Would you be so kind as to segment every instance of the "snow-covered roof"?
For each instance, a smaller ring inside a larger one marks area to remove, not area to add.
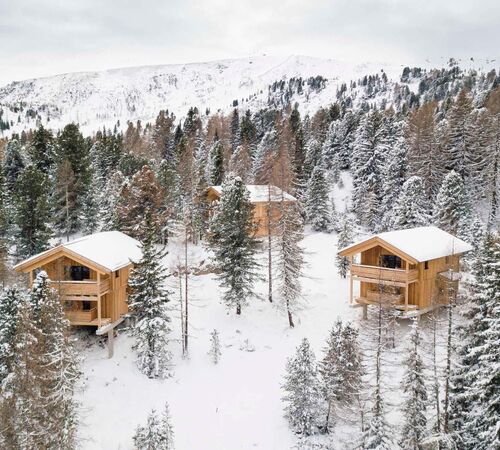
[[[107,231],[85,236],[66,243],[63,243],[57,247],[38,254],[33,256],[14,267],[15,269],[22,266],[26,266],[30,263],[43,258],[47,255],[51,254],[59,249],[66,249],[110,271],[115,271],[130,264],[130,262],[139,260],[142,256],[141,245],[139,241],[119,231]]]
[[[267,202],[269,197],[268,185],[248,185],[247,183],[246,187],[250,194],[250,202],[252,203]],[[278,187],[271,185],[271,201],[281,201],[283,192],[283,197],[285,201],[296,201],[295,197],[282,190]],[[222,185],[215,185],[210,187],[214,190],[220,195],[222,194]]]
[[[420,262],[427,261],[455,254],[460,254],[469,251],[473,249],[471,245],[456,237],[434,226],[416,227],[415,228],[385,232],[370,237],[347,247],[341,250],[341,253],[366,242],[372,239],[377,238],[398,249],[402,252]]]

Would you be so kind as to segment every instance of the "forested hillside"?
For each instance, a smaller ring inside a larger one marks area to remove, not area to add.
[[[13,417],[1,431],[0,441],[26,448],[75,448],[77,430],[72,382],[80,377],[75,349],[60,325],[63,320],[43,273],[37,277],[34,290],[27,297],[12,270],[13,264],[74,236],[105,230],[120,230],[142,242],[144,252],[131,281],[131,307],[139,323],[132,333],[139,371],[151,379],[171,377],[172,313],[173,293],[163,285],[168,276],[186,280],[180,291],[182,355],[189,355],[188,332],[188,276],[195,276],[187,261],[164,267],[166,249],[174,242],[206,249],[211,259],[202,268],[217,278],[200,278],[200,283],[219,282],[220,299],[231,314],[244,315],[262,296],[277,306],[284,325],[298,330],[305,305],[302,282],[308,251],[303,245],[311,235],[330,247],[339,249],[353,242],[357,235],[432,224],[471,243],[475,249],[462,261],[468,281],[460,295],[460,320],[452,319],[455,304],[446,309],[449,318],[437,319],[423,332],[416,321],[406,342],[405,360],[395,356],[392,363],[405,373],[403,387],[394,388],[405,398],[400,419],[387,421],[387,411],[396,411],[381,387],[385,350],[396,347],[394,318],[380,310],[363,332],[351,323],[332,322],[323,357],[317,365],[309,340],[301,340],[294,356],[288,361],[282,386],[285,415],[291,433],[301,438],[298,448],[336,448],[329,437],[339,429],[364,449],[421,448],[493,449],[498,445],[498,328],[499,320],[498,235],[500,211],[500,78],[496,71],[463,70],[453,61],[444,69],[403,68],[397,77],[380,70],[337,83],[320,75],[265,78],[266,88],[251,96],[253,85],[237,98],[227,98],[219,111],[207,108],[205,102],[170,107],[166,97],[157,96],[155,119],[123,121],[123,111],[111,114],[107,108],[99,124],[94,109],[82,125],[75,116],[66,124],[53,105],[14,104],[15,85],[0,92],[0,126],[6,133],[0,144],[2,155],[0,191],[0,273],[4,287],[0,303],[0,338],[1,418]],[[282,205],[280,220],[269,225],[275,232],[269,241],[252,237],[251,206],[243,184],[276,185],[300,200],[293,208]],[[433,326],[448,337],[434,353],[434,364],[421,360],[422,337],[432,339]],[[343,293],[348,261],[335,257],[317,264],[339,278],[334,286]],[[162,419],[152,414],[146,426],[137,430],[134,440],[138,449],[147,444],[148,428],[161,422],[172,440],[168,407]],[[60,408],[48,428],[55,441],[41,427],[42,405]],[[223,185],[224,196],[215,207],[207,203],[206,190],[210,185]],[[221,351],[217,330],[211,330],[210,358],[217,364]],[[358,338],[366,333],[374,344],[362,358]],[[425,391],[424,366],[435,373]],[[44,346],[44,354],[34,359],[37,338]],[[335,202],[331,193],[340,191],[348,198]],[[254,352],[248,340],[241,351]],[[362,376],[369,386],[361,396]],[[265,288],[255,288],[263,277],[267,280]],[[62,370],[44,370],[51,363]],[[17,329],[5,317],[17,320]],[[52,126],[54,113],[60,126]],[[389,422],[399,430],[390,433]]]

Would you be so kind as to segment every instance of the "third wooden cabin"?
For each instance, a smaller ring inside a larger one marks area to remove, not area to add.
[[[450,289],[457,291],[460,274],[460,256],[473,248],[462,240],[438,228],[430,226],[381,233],[370,237],[340,250],[339,255],[350,258],[350,301],[363,305],[376,304],[382,301],[392,304],[405,313],[413,310],[421,313],[429,310],[436,306],[447,302]],[[354,282],[359,282],[359,295],[354,298]]]

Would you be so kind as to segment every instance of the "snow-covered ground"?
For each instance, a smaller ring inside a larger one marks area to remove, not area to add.
[[[106,348],[96,345],[89,346],[84,353],[85,389],[82,393],[83,413],[81,431],[84,449],[129,449],[132,445],[131,439],[137,424],[144,422],[150,408],[162,409],[165,401],[169,401],[176,435],[176,449],[181,450],[212,449],[226,450],[249,449],[290,449],[294,444],[294,438],[283,418],[280,387],[287,357],[291,355],[301,339],[307,337],[319,354],[330,328],[338,316],[348,319],[356,319],[360,312],[347,306],[348,283],[337,275],[334,263],[336,251],[336,235],[307,232],[303,244],[307,252],[307,276],[303,281],[306,307],[297,317],[295,329],[289,329],[286,317],[267,301],[255,299],[239,318],[220,303],[218,285],[212,274],[193,277],[191,284],[192,299],[190,313],[190,359],[182,359],[180,343],[172,343],[174,358],[174,377],[163,381],[151,380],[138,372],[131,347],[132,339],[124,332],[115,340],[115,356],[108,360]],[[214,328],[220,332],[223,349],[221,362],[214,366],[207,355],[209,348],[209,334]],[[172,338],[180,338],[180,320],[176,317],[173,324]],[[264,281],[257,287],[260,294],[265,293],[267,286]],[[244,351],[247,341],[256,351]],[[174,294],[172,304],[177,302]]]
[[[297,442],[284,419],[281,388],[286,362],[304,336],[309,339],[319,360],[330,329],[337,318],[352,320],[366,331],[373,323],[361,320],[361,310],[348,306],[348,280],[339,277],[335,264],[337,249],[337,235],[306,231],[303,245],[306,261],[305,276],[303,280],[304,308],[295,318],[295,328],[289,329],[286,316],[266,300],[267,282],[260,281],[255,290],[264,299],[254,299],[239,317],[221,304],[218,283],[213,273],[190,278],[190,330],[189,359],[183,359],[181,354],[178,280],[172,277],[168,280],[172,295],[173,320],[172,329],[173,377],[165,380],[152,380],[141,374],[135,364],[135,354],[132,348],[133,339],[122,330],[115,341],[115,356],[110,360],[103,341],[87,332],[89,339],[81,340],[83,357],[84,388],[78,396],[82,404],[81,428],[82,446],[85,450],[131,449],[134,431],[138,424],[144,423],[151,408],[162,410],[166,400],[170,406],[177,450],[244,450],[248,449],[283,450],[293,449]],[[398,387],[402,374],[401,360],[405,353],[406,321],[398,321],[395,330],[395,348],[388,350],[384,357],[384,383],[390,423],[397,425],[400,417],[398,407],[401,402],[401,393]],[[335,187],[332,192],[337,211],[343,211],[352,185],[351,178],[343,172],[343,189]],[[209,360],[210,333],[215,329],[219,330],[222,346],[222,359],[217,366]],[[178,258],[182,257],[182,247],[171,241],[164,264],[174,270]],[[198,245],[189,248],[189,265],[198,266],[208,258],[207,251]],[[351,440],[358,425],[338,430],[334,448],[344,449],[350,446],[338,439]],[[361,341],[367,357],[368,373],[372,372],[370,362],[371,337],[362,332]],[[266,253],[261,251],[263,278],[266,272]]]

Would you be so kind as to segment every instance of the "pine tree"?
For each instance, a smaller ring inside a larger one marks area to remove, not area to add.
[[[124,175],[119,171],[115,171],[107,181],[102,194],[99,204],[100,205],[99,220],[100,226],[102,231],[108,231],[118,229],[118,220],[117,207],[121,192],[122,189],[126,181]]]
[[[78,415],[79,406],[74,397],[75,389],[81,374],[79,367],[79,358],[69,333],[70,326],[69,322],[65,317],[60,299],[55,290],[50,287],[50,281],[46,272],[41,271],[37,276],[33,285],[31,303],[35,303],[39,307],[33,310],[33,314],[39,308],[39,322],[44,338],[44,347],[43,368],[46,381],[45,386],[45,404],[50,413],[45,424],[48,435],[49,447],[69,449],[76,448],[77,441]]]
[[[394,207],[392,229],[402,229],[428,225],[429,222],[428,205],[425,195],[423,181],[420,177],[411,176],[404,184]]]
[[[326,182],[324,169],[321,164],[313,168],[312,174],[308,183],[306,194],[306,201],[305,208],[307,219],[311,223],[313,230],[318,231],[329,232],[331,229],[331,216],[330,212],[328,186]]]
[[[221,356],[221,348],[220,339],[218,331],[215,328],[212,333],[210,335],[210,349],[208,355],[209,355],[211,360],[214,364],[218,364],[219,361]]]
[[[436,125],[434,116],[437,108],[437,103],[433,102],[426,102],[409,116],[405,137],[405,143],[408,149],[408,156],[409,174],[413,176],[420,176],[424,181],[427,199],[434,198],[438,191],[444,169],[444,159],[441,148],[438,144],[438,131]]]
[[[14,340],[15,355],[11,367],[11,372],[2,385],[1,416],[5,420],[0,429],[0,441],[5,448],[18,448],[22,449],[47,448],[47,430],[45,424],[47,417],[47,413],[45,397],[46,391],[46,380],[44,368],[44,357],[45,351],[43,333],[33,315],[30,303],[27,298],[23,298],[18,307],[17,325]]]
[[[248,299],[255,295],[253,287],[257,274],[257,264],[255,260],[255,254],[257,242],[253,235],[253,206],[249,200],[249,193],[239,177],[227,177],[222,187],[222,193],[220,201],[211,220],[209,233],[210,245],[214,253],[213,261],[219,272],[218,278],[225,291],[222,298],[228,308],[236,307],[236,314],[241,314],[241,309],[248,304]]]
[[[322,394],[327,404],[327,412],[325,421],[324,430],[328,432],[341,411],[355,404],[361,389],[361,377],[362,373],[361,354],[358,342],[358,331],[350,323],[344,324],[339,318],[331,329],[324,352],[324,356],[319,365],[319,373],[321,377],[321,388]]]
[[[3,176],[7,190],[11,193],[14,191],[15,184],[18,178],[25,168],[25,163],[21,153],[21,145],[17,139],[11,139],[6,146],[3,167]]]
[[[149,415],[145,426],[138,426],[135,434],[133,438],[134,446],[137,450],[174,450],[174,437],[173,426],[172,428],[168,403],[166,403],[164,411],[160,418],[154,409],[153,409]]]
[[[129,308],[136,314],[137,322],[133,331],[136,340],[135,345],[138,355],[137,365],[140,371],[151,378],[164,378],[170,376],[170,366],[171,354],[168,349],[171,317],[168,304],[170,292],[165,289],[164,284],[166,276],[165,269],[162,264],[162,259],[166,254],[164,250],[157,249],[154,243],[156,230],[148,214],[145,219],[145,238],[142,244],[142,257],[140,261],[136,261],[129,280],[129,286],[131,290],[129,297]]]
[[[274,254],[274,266],[276,270],[276,278],[278,281],[277,289],[279,293],[279,307],[287,313],[289,327],[294,327],[293,314],[300,308],[301,290],[301,277],[303,276],[304,252],[300,244],[303,238],[303,222],[300,213],[300,207],[298,202],[286,202],[282,199],[280,203],[279,219],[276,225],[276,231],[273,237]]]
[[[64,160],[59,166],[56,173],[55,188],[54,196],[53,200],[55,213],[55,225],[61,234],[65,236],[67,241],[69,241],[69,236],[77,230],[80,224],[78,215],[79,213],[76,202],[76,178],[69,160]]]
[[[163,203],[164,193],[152,169],[147,166],[143,166],[141,170],[134,175],[129,183],[125,184],[122,189],[116,207],[116,214],[119,230],[141,241],[146,239],[146,235],[151,231],[148,226],[153,227],[153,230],[155,242],[160,242],[167,218]],[[150,222],[149,225],[145,223],[147,217]]]
[[[45,175],[33,166],[28,166],[17,179],[15,187],[14,202],[15,207],[14,214],[14,222],[15,226],[14,235],[16,242],[16,254],[20,259],[28,257],[47,249],[50,236],[49,224],[50,220],[47,190],[47,179]]]
[[[354,237],[354,227],[347,213],[344,213],[341,217],[339,224],[339,231],[337,245],[337,251],[339,251],[353,243]],[[346,256],[341,256],[337,254],[336,257],[336,261],[337,269],[339,274],[342,278],[346,278],[349,267],[349,260]]]
[[[384,310],[381,300],[377,306],[376,350],[375,348],[375,376],[373,397],[373,401],[370,413],[370,420],[366,429],[363,434],[363,449],[370,450],[390,450],[394,448],[394,443],[392,439],[392,434],[386,420],[385,404],[382,392],[382,359],[384,348],[383,336],[384,328],[388,325],[384,323]]]
[[[452,371],[451,378],[450,407],[450,426],[456,437],[456,442],[461,448],[485,450],[498,447],[500,443],[498,432],[498,417],[500,406],[498,387],[500,382],[500,371],[498,365],[498,351],[500,312],[500,268],[498,262],[500,258],[500,247],[498,238],[488,233],[483,244],[479,263],[475,265],[477,271],[470,304],[465,313],[467,321],[463,327],[459,328],[459,343],[458,360]]]
[[[472,110],[472,99],[467,93],[465,89],[462,89],[448,114],[447,141],[446,153],[447,157],[447,165],[449,169],[454,170],[460,174],[462,178],[467,180],[470,176],[475,162],[475,156],[473,153]]]
[[[286,374],[284,378],[283,388],[285,392],[283,399],[285,403],[285,416],[294,432],[303,435],[308,436],[316,432],[320,414],[319,405],[320,401],[319,396],[319,385],[315,357],[308,340],[305,337],[297,348],[295,356],[288,359],[286,369]]]
[[[66,193],[66,188],[68,188],[68,196],[72,198],[70,212],[69,216],[70,220],[70,232],[77,231],[80,226],[79,218],[88,191],[91,180],[90,163],[90,144],[86,142],[79,130],[78,125],[72,123],[65,126],[63,130],[57,138],[55,148],[55,156],[58,174],[62,170],[60,174],[60,189],[57,198],[60,205],[65,205]],[[63,165],[68,167],[61,168]],[[64,195],[60,194],[64,191]]]
[[[12,363],[14,356],[14,339],[17,327],[18,309],[20,302],[22,301],[23,295],[17,287],[13,287],[4,290],[0,297],[0,383],[10,372]]]
[[[437,196],[433,214],[433,221],[436,226],[454,235],[459,235],[461,230],[461,224],[463,223],[465,216],[470,216],[464,190],[462,177],[456,171],[451,171],[445,177]]]
[[[217,139],[210,150],[209,158],[210,158],[209,165],[210,163],[210,176],[209,176],[211,184],[216,185],[221,185],[224,179],[224,148],[221,142]]]
[[[409,339],[409,346],[405,363],[405,373],[401,385],[402,389],[406,396],[402,409],[404,420],[400,444],[403,449],[414,450],[422,450],[425,448],[424,443],[427,433],[427,422],[426,413],[428,396],[425,381],[424,367],[421,355],[420,357],[421,342],[417,320],[415,320],[412,327]]]
[[[32,138],[27,148],[27,152],[33,165],[39,170],[47,175],[51,173],[54,162],[55,155],[54,154],[54,140],[52,132],[41,125],[33,132]]]
[[[387,147],[387,130],[384,126],[381,114],[375,111],[365,115],[360,125],[360,128],[353,146],[353,152],[351,156],[351,165],[353,173],[353,208],[362,224],[374,229],[380,220],[380,210],[382,179],[382,169],[384,165],[384,157]]]
[[[380,224],[375,228],[380,231],[385,231],[389,230],[394,220],[392,216],[393,210],[393,206],[396,202],[406,178],[407,166],[407,153],[402,140],[398,140],[387,156],[383,171],[382,201],[381,202],[381,215],[382,219]]]

